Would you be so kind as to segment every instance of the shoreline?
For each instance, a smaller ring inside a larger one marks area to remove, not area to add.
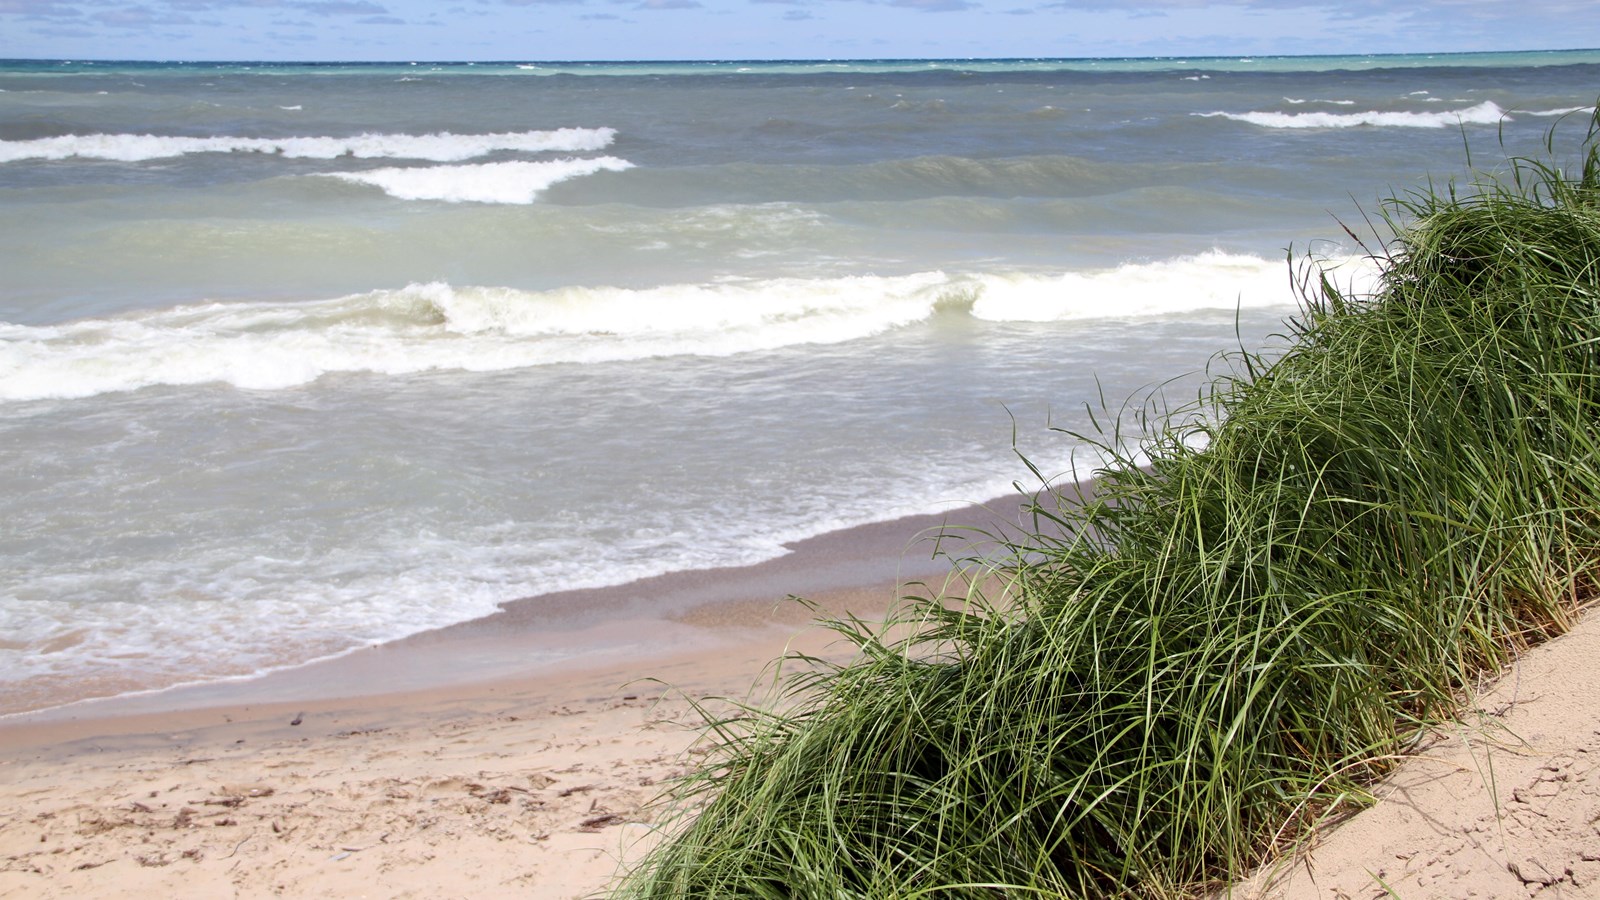
[[[781,653],[783,637],[808,625],[812,615],[785,598],[797,594],[830,609],[878,617],[898,601],[901,586],[938,581],[954,572],[951,559],[935,555],[934,535],[944,533],[943,551],[957,558],[968,554],[965,535],[978,536],[978,529],[1015,528],[1029,498],[1013,495],[958,506],[945,512],[915,514],[829,532],[789,544],[785,555],[751,565],[677,571],[609,587],[560,591],[507,601],[493,614],[258,675],[200,682],[107,697],[96,697],[0,716],[0,747],[12,747],[31,728],[85,735],[111,721],[229,708],[275,705],[333,708],[351,701],[403,705],[412,697],[469,693],[517,683],[560,682],[604,672],[632,678],[655,676],[651,663],[671,664],[730,645],[763,639]]]
[[[952,568],[925,539],[931,529],[1001,528],[1014,525],[1025,498],[1012,497],[868,525],[796,542],[786,556],[752,566],[670,574],[608,589],[567,592],[513,602],[500,614],[257,678],[82,703],[0,719],[0,896],[286,896],[590,897],[650,844],[662,812],[650,804],[665,782],[688,772],[703,711],[766,698],[775,661],[790,649],[844,661],[856,650],[812,622],[810,611],[783,598],[800,593],[827,612],[879,619],[921,580],[935,591]],[[527,662],[528,644],[544,641],[588,646],[553,663]]]
[[[554,635],[575,640],[635,639],[603,653],[486,677],[504,658],[422,686],[379,680],[385,671],[471,655],[524,638],[541,620],[536,597],[505,613],[260,680],[64,707],[0,723],[0,896],[384,896],[569,898],[594,896],[653,843],[662,823],[652,802],[664,784],[697,762],[698,706],[764,700],[773,661],[790,648],[845,659],[852,652],[796,606],[773,613],[788,584],[804,581],[809,598],[830,612],[881,613],[936,562],[914,539],[931,523],[1004,525],[1021,499],[834,532],[796,545],[788,556],[755,566],[662,576],[599,592],[612,604],[571,611]],[[1556,886],[1558,896],[1600,896],[1600,864],[1585,857],[1600,803],[1600,683],[1587,664],[1600,643],[1600,619],[1591,613],[1563,636],[1531,650],[1374,789],[1377,805],[1321,829],[1300,849],[1218,896],[1273,900],[1380,894],[1387,883],[1407,897],[1449,897]],[[703,598],[653,619],[604,620],[641,597]],[[888,577],[850,584],[862,572]]]
[[[788,639],[748,632],[715,654],[687,653],[651,664],[675,689],[620,679],[634,664],[472,686],[300,704],[256,704],[34,726],[45,743],[21,745],[8,730],[0,760],[0,897],[268,896],[593,897],[650,847],[662,822],[651,802],[665,783],[694,765],[697,716],[688,699],[740,698]],[[1460,721],[1444,724],[1374,790],[1375,806],[1325,825],[1294,852],[1213,896],[1255,900],[1330,900],[1395,891],[1408,898],[1521,895],[1552,889],[1551,897],[1600,897],[1600,863],[1590,858],[1600,807],[1600,678],[1589,663],[1600,646],[1600,617],[1590,613],[1567,634],[1532,649],[1472,698]],[[808,651],[827,642],[812,629]],[[849,604],[852,593],[827,598]]]

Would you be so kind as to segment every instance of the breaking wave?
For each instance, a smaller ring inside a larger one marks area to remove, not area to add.
[[[340,157],[414,159],[444,162],[461,161],[500,151],[533,152],[581,152],[603,150],[614,141],[616,133],[613,128],[563,128],[554,130],[481,134],[363,134],[346,137],[285,137],[281,138],[160,136],[148,134],[96,134],[59,136],[17,141],[0,141],[0,164],[25,160],[96,159],[131,162],[205,153],[262,153],[292,158],[333,159]]]
[[[1475,106],[1456,110],[1432,112],[1371,111],[1350,113],[1313,112],[1291,113],[1261,111],[1241,113],[1220,112],[1194,113],[1201,117],[1218,117],[1274,129],[1344,128],[1361,126],[1431,128],[1453,127],[1462,124],[1495,124],[1507,118],[1507,112],[1490,100]]]
[[[938,271],[891,277],[791,278],[669,285],[643,289],[572,287],[542,291],[429,283],[300,303],[211,303],[47,326],[0,325],[0,401],[85,397],[158,385],[225,383],[246,389],[269,390],[299,386],[336,371],[400,375],[430,370],[494,371],[553,364],[582,364],[685,355],[721,356],[807,344],[833,344],[867,337],[953,311],[988,321],[1037,322],[1180,315],[1202,310],[1293,305],[1283,261],[1215,252],[1089,272],[948,274]]]
[[[397,199],[512,204],[531,204],[541,192],[556,183],[604,171],[621,171],[634,167],[630,162],[609,156],[591,159],[573,159],[533,162],[516,161],[470,165],[402,168],[392,167],[352,173],[333,173],[323,176],[376,187]]]

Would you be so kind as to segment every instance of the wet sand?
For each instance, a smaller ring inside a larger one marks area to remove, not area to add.
[[[833,532],[790,544],[788,554],[756,565],[670,573],[613,587],[559,592],[509,602],[496,614],[267,675],[73,704],[55,709],[0,718],[0,737],[22,725],[92,720],[238,704],[325,702],[527,678],[554,678],[615,665],[637,677],[652,674],[650,662],[750,638],[751,630],[776,629],[788,635],[811,618],[789,596],[841,598],[852,595],[864,612],[880,612],[895,600],[897,586],[940,581],[953,569],[950,557],[985,553],[991,536],[1014,531],[1024,515],[1023,499],[1015,496]]]

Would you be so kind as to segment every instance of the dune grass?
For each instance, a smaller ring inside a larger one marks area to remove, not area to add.
[[[785,675],[783,703],[709,722],[716,750],[677,790],[677,830],[617,890],[626,898],[1183,897],[1225,885],[1302,836],[1318,818],[1356,806],[1428,723],[1453,715],[1472,686],[1527,646],[1562,632],[1594,597],[1600,561],[1600,114],[1594,117],[1572,173],[1547,160],[1510,159],[1497,175],[1388,201],[1378,226],[1383,281],[1373,295],[1350,295],[1313,266],[1296,269],[1303,305],[1276,360],[1239,352],[1194,403],[1161,415],[1139,439],[1149,462],[1139,466],[1120,435],[1099,437],[1112,461],[1086,504],[1041,502],[1038,533],[1015,542],[997,593],[908,605],[897,625],[917,624],[909,639],[848,619],[830,625],[862,651],[851,665],[813,667]]]

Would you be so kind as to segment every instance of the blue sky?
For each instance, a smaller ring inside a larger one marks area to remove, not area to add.
[[[448,0],[442,4],[417,0],[0,0],[0,58],[296,60],[500,60],[1224,55],[1592,48],[1600,45],[1600,24],[1593,0],[1354,0],[1350,2],[1294,0],[918,0]]]

